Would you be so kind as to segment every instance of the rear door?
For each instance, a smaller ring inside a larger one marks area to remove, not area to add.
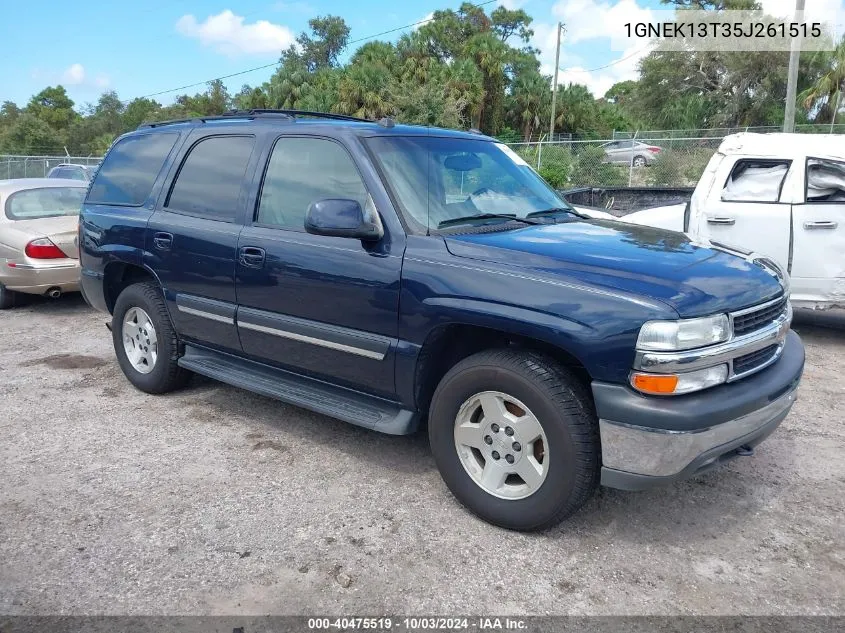
[[[794,205],[793,216],[792,296],[797,301],[821,303],[845,303],[845,162],[828,159],[809,157],[806,162],[803,203]]]
[[[780,160],[745,158],[726,158],[718,168],[711,188],[698,220],[698,228],[692,232],[715,241],[744,248],[769,257],[786,269],[789,262],[791,219],[791,204],[787,201],[781,201],[781,195],[791,164],[790,160]]]
[[[237,247],[248,187],[246,183],[256,141],[251,134],[221,134],[191,136],[168,181],[169,185],[160,197],[157,209],[148,224],[145,251],[145,263],[156,272],[163,287],[170,312],[179,333],[184,339],[238,352],[240,346],[234,320],[236,309],[234,276]]]

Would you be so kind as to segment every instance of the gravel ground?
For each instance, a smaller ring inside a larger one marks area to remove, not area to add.
[[[655,492],[631,493],[603,489],[575,518],[542,535],[511,533],[480,522],[457,504],[440,480],[423,434],[402,438],[382,436],[208,380],[198,379],[186,391],[154,397],[133,389],[118,369],[103,315],[89,310],[78,297],[38,302],[0,314],[0,480],[0,614],[417,614],[845,614],[845,525],[842,506],[845,477],[845,315],[799,316],[795,327],[807,345],[807,369],[798,402],[782,427],[749,458],[736,460],[720,471]]]

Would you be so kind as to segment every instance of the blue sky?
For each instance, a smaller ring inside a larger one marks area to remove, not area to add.
[[[125,100],[241,71],[277,60],[281,49],[306,27],[309,17],[328,14],[342,15],[351,29],[351,41],[424,19],[437,9],[458,8],[460,0],[417,0],[413,2],[388,2],[374,0],[178,0],[57,2],[15,3],[15,29],[7,29],[0,41],[0,101],[11,100],[23,106],[31,95],[48,85],[63,84],[78,105],[94,101],[105,90],[114,90]],[[568,24],[561,55],[562,81],[585,83],[599,96],[616,81],[635,78],[637,63],[643,53],[639,50],[612,50],[608,33],[629,21],[647,20],[660,5],[660,0],[498,0],[485,7],[489,12],[498,4],[522,8],[534,18],[534,45],[540,49],[544,72],[552,74],[554,58],[555,23],[560,20]],[[260,84],[271,75],[273,67],[227,80],[230,90],[237,91],[243,83]],[[843,0],[811,0],[807,3],[841,10]],[[793,6],[793,0],[763,0],[765,6]],[[170,103],[178,91],[154,97],[162,103]],[[193,94],[202,86],[181,91]],[[401,33],[380,38],[396,40]]]

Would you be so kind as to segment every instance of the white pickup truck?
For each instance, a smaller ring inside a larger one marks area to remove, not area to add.
[[[642,210],[623,217],[622,221],[682,231],[697,241],[723,243],[776,260],[791,276],[791,295],[794,306],[818,309],[845,306],[845,137],[832,135],[742,133],[726,137],[708,164],[696,187],[689,203]]]

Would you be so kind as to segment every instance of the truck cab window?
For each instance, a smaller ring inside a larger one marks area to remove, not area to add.
[[[722,191],[721,200],[728,202],[779,202],[780,193],[789,167],[789,161],[780,161],[740,160],[734,167]]]
[[[808,158],[807,163],[806,189],[805,196],[806,202],[845,202],[845,162],[835,161],[827,159]]]

